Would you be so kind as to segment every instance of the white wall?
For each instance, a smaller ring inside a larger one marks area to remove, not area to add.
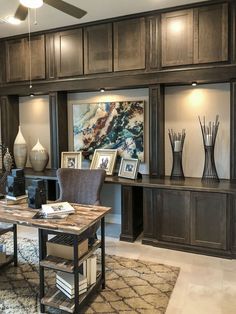
[[[204,115],[207,121],[214,121],[217,114],[219,114],[219,119],[220,123],[215,146],[215,161],[218,174],[220,178],[230,178],[230,84],[224,84],[217,84],[199,85],[196,87],[189,86],[169,87],[165,89],[165,156],[166,166],[165,171],[166,175],[170,175],[172,164],[172,155],[170,143],[168,136],[168,129],[172,129],[177,132],[186,129],[186,135],[183,152],[183,169],[186,177],[202,177],[204,162],[204,150],[200,125],[198,119],[198,115],[202,119]]]
[[[145,147],[144,152],[144,163],[141,164],[139,171],[144,174],[149,174],[149,166],[148,162],[149,158],[149,99],[149,93],[148,89],[133,89],[131,90],[124,90],[105,92],[104,93],[98,92],[72,93],[68,95],[68,128],[69,132],[68,136],[69,144],[69,150],[73,150],[73,129],[72,110],[73,104],[78,104],[114,101],[123,101],[144,100],[145,102],[144,144]],[[102,204],[107,206],[111,206],[112,210],[111,214],[107,216],[107,221],[113,222],[120,223],[121,199],[121,189],[120,185],[113,185],[105,184],[102,190],[101,197]]]
[[[19,103],[19,107],[20,123],[23,135],[27,143],[28,149],[28,156],[30,151],[36,143],[39,137],[40,142],[47,150],[49,154],[49,162],[46,168],[50,168],[51,165],[50,160],[50,132],[49,109],[49,96],[36,96],[34,97],[20,97]],[[28,158],[26,166],[31,168],[31,165]]]

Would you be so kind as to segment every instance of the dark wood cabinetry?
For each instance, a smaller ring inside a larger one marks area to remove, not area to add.
[[[11,82],[28,80],[31,77],[32,80],[41,79],[45,79],[45,44],[44,35],[31,37],[30,42],[29,42],[28,38],[17,39],[6,41],[6,78],[7,82]]]
[[[168,66],[185,65],[193,63],[193,13],[192,8],[188,10],[184,10],[162,14],[161,21],[162,19],[162,67]]]
[[[129,242],[133,242],[142,231],[143,229],[143,205],[142,207],[143,200],[143,196],[142,187],[136,187],[122,185],[122,213],[121,215],[122,219],[121,223],[122,227],[120,239]]]
[[[104,24],[94,26],[89,26],[84,28],[84,70],[85,74],[99,73],[106,72],[112,72],[112,23]]]
[[[159,15],[157,16],[148,17],[147,20],[147,41],[148,39],[147,48],[147,64],[146,68],[149,70],[156,70],[160,68],[161,58],[161,46],[160,48],[161,42],[161,29],[160,16]]]
[[[24,38],[22,39],[16,39],[10,40],[5,42],[6,48],[6,81],[9,82],[21,81],[26,80],[26,64],[27,60],[26,55],[26,42]]]
[[[220,4],[206,6],[192,9],[184,10],[162,14],[162,67],[171,66],[206,63],[228,61],[228,3]]]
[[[114,71],[119,71],[141,69],[145,69],[145,18],[141,17],[142,18],[131,19],[123,21],[114,22]]]
[[[194,64],[203,63],[213,62],[228,61],[228,4],[216,4],[218,5],[213,5],[194,9]]]
[[[82,75],[83,73],[83,44],[82,29],[72,29],[74,30],[64,31],[56,34],[55,39],[55,49],[56,57],[57,75],[59,77],[66,77]]]
[[[157,230],[156,225],[156,214],[157,214],[156,210],[157,206],[157,202],[155,190],[150,188],[144,188],[143,195],[143,236],[146,241],[155,239],[156,237]]]
[[[227,195],[218,193],[207,193],[195,192],[191,194],[191,244],[194,245],[205,247],[221,249],[226,249],[226,237],[227,231],[226,227],[227,209]]]
[[[190,235],[190,191],[158,190],[155,191],[157,202],[157,220],[159,223],[158,233],[157,234],[158,240],[174,242],[181,243],[189,243]]]
[[[26,41],[27,49],[26,49],[28,56],[27,60],[30,60],[30,62],[26,62],[26,68],[27,78],[28,80],[30,71],[31,71],[31,79],[34,80],[41,79],[45,79],[46,75],[45,76],[46,71],[45,56],[45,37],[46,36],[43,35],[39,36],[31,37],[30,44],[30,48],[29,46],[29,42],[28,40]],[[30,69],[31,66],[31,70]]]
[[[221,255],[225,255],[229,254],[230,246],[229,247],[230,229],[229,221],[230,221],[231,196],[225,193],[221,193],[200,191],[196,192],[183,189],[155,188],[144,188],[143,202],[144,232],[143,243],[164,247],[170,247],[180,249]],[[236,247],[236,240],[233,245]]]

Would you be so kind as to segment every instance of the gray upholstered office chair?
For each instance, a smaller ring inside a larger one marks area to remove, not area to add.
[[[59,201],[65,201],[75,203],[90,205],[100,205],[100,194],[101,190],[106,174],[105,170],[101,169],[93,169],[95,170],[83,169],[61,168],[57,170],[57,174],[60,190],[60,194]],[[98,224],[91,227],[86,234],[83,235],[83,237],[88,237],[91,242],[94,238],[99,225]]]

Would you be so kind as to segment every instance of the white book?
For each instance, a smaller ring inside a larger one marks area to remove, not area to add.
[[[14,200],[14,201],[26,199],[29,197],[27,195],[23,195],[15,197],[15,196],[6,195],[6,199],[10,200]]]
[[[96,282],[97,274],[97,257],[96,255],[92,255],[89,259],[90,259],[90,283],[91,285],[95,283]]]
[[[72,288],[72,289],[67,286],[61,281],[57,278],[56,283],[58,285],[61,287],[70,294],[73,295],[74,293],[74,288]],[[87,289],[87,282],[86,282],[82,284],[79,284],[79,291],[82,290]]]
[[[56,287],[69,298],[72,299],[74,298],[74,294],[72,295],[62,288],[60,285],[56,284]],[[82,290],[79,290],[79,295],[80,295],[86,292],[87,290],[87,288],[86,288]]]
[[[92,256],[88,258],[86,262],[87,262],[87,267],[86,271],[88,284],[89,286],[95,283],[96,282],[97,272],[97,257],[96,255],[92,255]]]
[[[72,213],[76,212],[75,211],[75,209],[67,202],[61,202],[57,203],[45,204],[42,205],[42,209],[41,211],[44,216],[45,214],[45,217],[49,217],[55,215],[62,215]]]
[[[56,277],[56,279],[60,280],[65,285],[70,289],[74,289],[74,274],[62,272],[57,272]],[[79,285],[85,284],[86,283],[87,285],[87,279],[84,275],[80,274],[79,275]]]

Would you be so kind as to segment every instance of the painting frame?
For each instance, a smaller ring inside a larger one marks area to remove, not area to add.
[[[146,104],[145,100],[121,100],[119,101],[87,102],[73,103],[72,110],[73,150],[78,151],[82,150],[92,154],[94,153],[95,149],[118,149],[118,156],[122,158],[137,158],[143,163],[145,159],[145,110]]]
[[[118,149],[95,149],[90,167],[90,169],[103,169],[105,170],[107,175],[113,175],[114,168],[118,151],[116,150]]]
[[[122,158],[121,161],[118,176],[120,177],[132,179],[136,179],[137,177],[140,161],[139,159],[133,158]]]
[[[69,152],[62,152],[61,155],[61,168],[82,169],[82,151],[78,152],[71,151]]]

